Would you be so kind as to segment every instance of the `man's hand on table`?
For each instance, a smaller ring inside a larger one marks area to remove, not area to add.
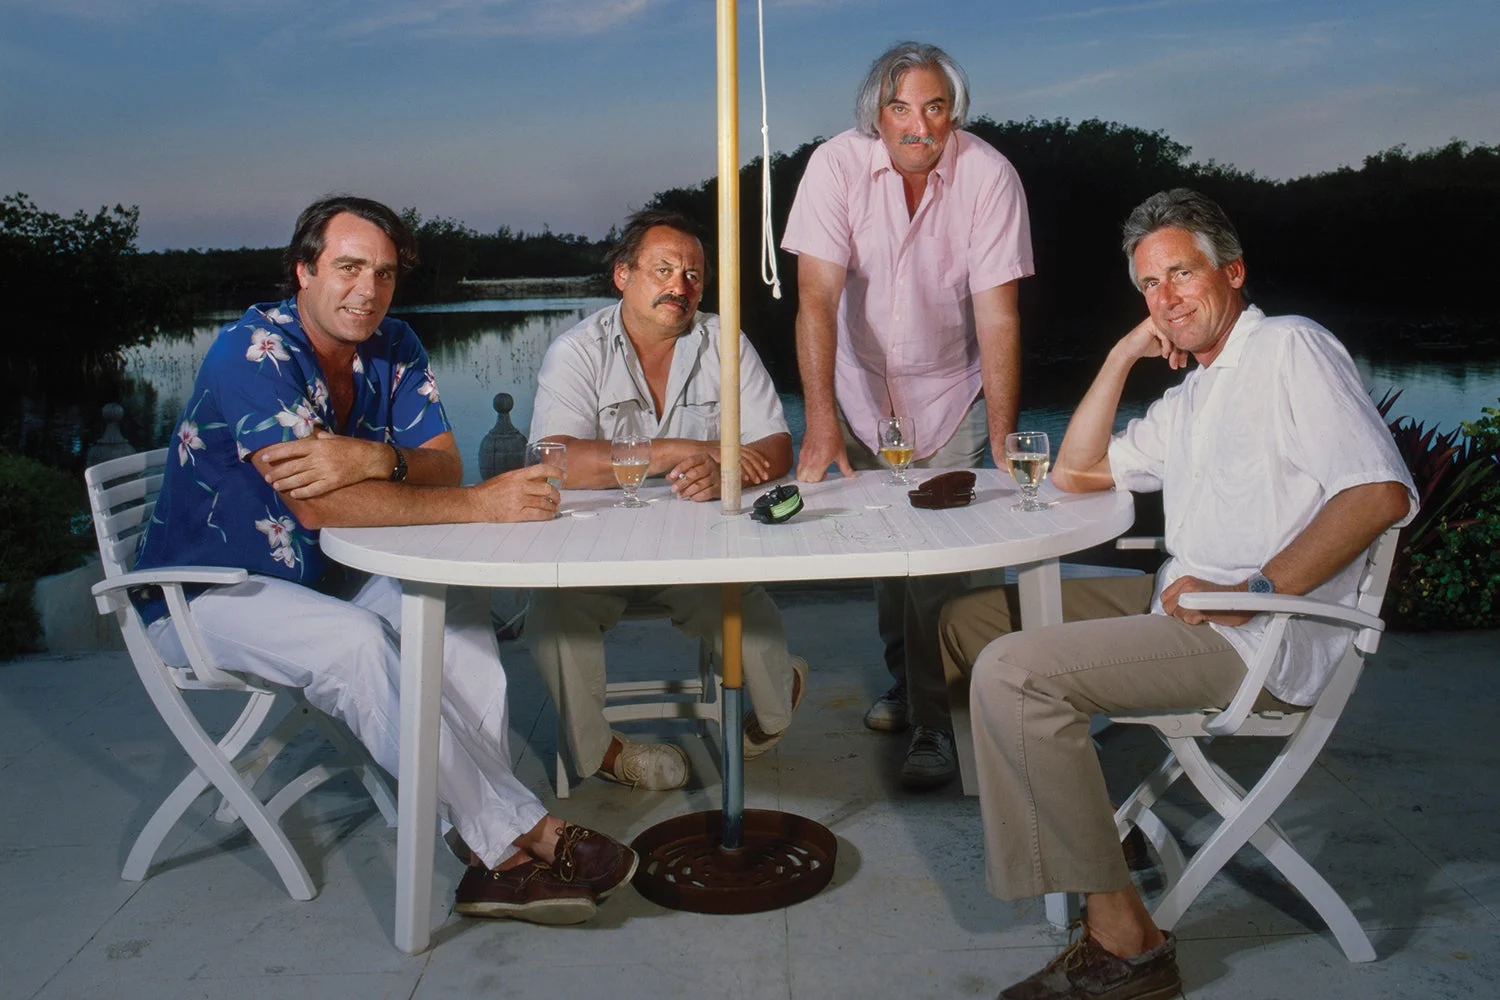
[[[796,476],[800,482],[822,482],[830,464],[836,463],[844,477],[854,477],[855,472],[849,461],[842,434],[836,422],[826,422],[815,426],[810,420],[798,456]]]
[[[666,476],[673,494],[679,498],[700,501],[715,499],[721,494],[721,465],[717,451],[704,451],[693,454],[670,469]],[[740,446],[741,483],[745,486],[759,485],[771,478],[772,463],[768,456],[753,447]]]

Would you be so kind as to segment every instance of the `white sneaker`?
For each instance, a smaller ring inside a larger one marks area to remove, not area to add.
[[[595,774],[609,781],[645,790],[669,790],[685,787],[689,776],[689,764],[687,756],[681,748],[669,743],[646,743],[631,740],[619,732],[612,732],[612,737],[622,745],[611,770],[602,765]]]
[[[909,727],[907,691],[904,683],[897,683],[873,703],[863,718],[865,726],[871,730],[885,732],[900,733]]]

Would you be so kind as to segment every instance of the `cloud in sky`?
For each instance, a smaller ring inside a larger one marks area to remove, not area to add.
[[[612,30],[649,12],[680,0],[470,0],[437,0],[418,5],[405,2],[377,3],[375,12],[350,22],[339,33],[352,37],[384,34],[395,27],[421,38],[463,38],[467,39],[545,36],[590,35]]]
[[[488,230],[500,225],[598,235],[658,191],[703,180],[714,171],[714,9],[701,0],[0,0],[0,193],[25,191],[47,210],[66,212],[118,202],[141,205],[143,247],[278,243],[298,206],[332,188],[348,188]],[[784,151],[851,126],[852,95],[871,58],[896,38],[913,37],[945,46],[963,63],[973,83],[975,113],[1005,118],[1100,118],[1167,133],[1194,154],[1279,179],[1335,168],[1401,142],[1419,150],[1457,138],[1498,143],[1500,6],[1463,0],[1362,0],[1356,14],[1346,0],[1054,0],[1048,5],[972,0],[918,6],[907,0],[766,0],[766,51],[772,147]],[[745,158],[758,154],[754,1],[741,0],[741,139]]]

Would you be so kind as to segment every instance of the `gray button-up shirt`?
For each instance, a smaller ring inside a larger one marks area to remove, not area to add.
[[[719,316],[699,312],[675,346],[661,416],[658,420],[638,355],[624,329],[618,303],[593,314],[560,336],[548,349],[540,371],[530,431],[531,441],[560,435],[589,440],[612,438],[620,415],[639,410],[640,426],[652,436],[698,439],[716,438],[720,388]],[[788,430],[781,404],[769,375],[743,332],[740,336],[740,441],[745,444]]]

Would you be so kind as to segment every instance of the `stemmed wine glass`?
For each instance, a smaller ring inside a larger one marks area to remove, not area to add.
[[[1022,502],[1012,507],[1014,511],[1039,511],[1048,509],[1050,504],[1037,500],[1038,489],[1050,469],[1050,444],[1046,432],[1013,432],[1006,436],[1005,455],[1009,471],[1019,486],[1022,493]]]
[[[649,469],[652,441],[650,436],[629,420],[621,420],[611,441],[611,461],[615,477],[624,492],[624,498],[613,506],[624,508],[639,508],[647,506],[636,494]]]
[[[877,423],[877,439],[880,457],[889,465],[893,474],[888,485],[907,486],[913,484],[904,472],[915,458],[915,427],[913,418],[905,416],[893,416],[879,419]]]

